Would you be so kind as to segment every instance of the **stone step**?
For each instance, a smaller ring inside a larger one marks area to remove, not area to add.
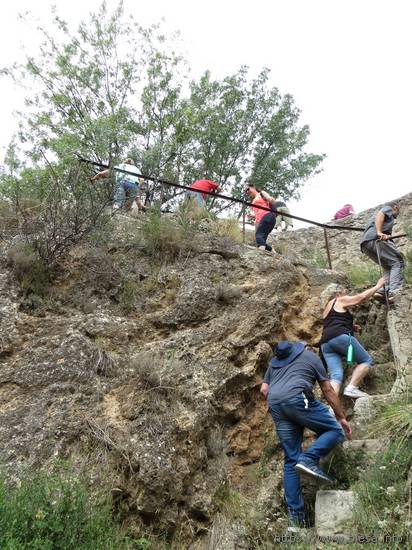
[[[360,439],[358,440],[345,441],[342,445],[345,453],[355,452],[361,450],[367,454],[372,455],[377,454],[381,450],[382,446],[382,442],[377,439]]]
[[[353,417],[351,420],[351,424],[353,431],[353,437],[357,439],[367,439],[373,431],[373,422],[378,418],[380,411],[390,404],[396,401],[396,395],[392,394],[377,395],[359,398],[355,401],[353,412]]]
[[[332,490],[321,490],[316,493],[315,512],[315,524],[316,532],[318,537],[337,537],[343,541],[350,537],[351,533],[348,528],[348,522],[352,519],[355,502],[355,496],[352,491]]]

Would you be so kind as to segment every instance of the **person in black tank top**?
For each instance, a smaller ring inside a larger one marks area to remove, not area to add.
[[[368,395],[359,389],[359,385],[366,375],[373,362],[371,357],[354,336],[354,319],[348,308],[358,305],[372,297],[385,284],[385,280],[382,276],[375,286],[359,294],[352,296],[344,293],[342,289],[334,285],[325,290],[327,301],[323,314],[323,331],[320,343],[321,352],[328,368],[332,386],[338,395],[344,377],[343,373],[342,358],[346,358],[348,348],[351,343],[353,347],[356,365],[349,383],[345,388],[343,394],[346,396],[356,398]]]

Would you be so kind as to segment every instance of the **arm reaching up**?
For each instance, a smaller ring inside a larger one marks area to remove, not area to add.
[[[352,440],[352,430],[350,426],[345,417],[344,412],[341,406],[339,398],[335,392],[329,380],[325,381],[319,382],[322,392],[326,400],[332,408],[335,414],[336,419],[341,425],[345,433],[348,440]]]

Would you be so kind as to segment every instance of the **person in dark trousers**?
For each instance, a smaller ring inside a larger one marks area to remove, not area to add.
[[[404,282],[404,260],[402,255],[398,250],[391,238],[392,231],[394,223],[400,212],[400,206],[395,200],[386,204],[375,214],[370,219],[362,236],[361,243],[361,251],[379,265],[379,258],[385,279],[385,287],[388,292],[388,296],[389,302],[393,302],[397,293],[402,289]],[[383,288],[375,293],[375,298],[381,301],[385,301],[385,290]]]
[[[368,394],[360,390],[359,386],[373,364],[372,358],[353,334],[359,327],[353,323],[354,319],[349,309],[369,299],[384,286],[386,280],[382,277],[378,281],[376,285],[356,295],[348,295],[342,286],[335,284],[329,285],[322,294],[322,300],[325,305],[323,312],[323,331],[320,343],[321,351],[329,372],[332,386],[338,395],[344,378],[342,360],[347,357],[348,347],[352,344],[356,366],[353,372],[349,384],[345,387],[343,395],[354,398],[364,397]]]
[[[262,197],[260,190],[254,184],[248,184],[245,189],[245,191],[249,196],[254,206],[253,209],[253,216],[255,224],[255,233],[256,243],[259,249],[268,251],[272,251],[272,247],[267,242],[268,236],[275,226],[276,220],[275,214],[259,208],[257,207],[262,206],[270,209],[269,202]]]
[[[284,452],[284,489],[291,529],[305,526],[304,503],[299,474],[304,474],[333,484],[333,480],[319,467],[319,460],[326,455],[339,443],[345,439],[345,435],[350,440],[352,436],[352,430],[346,419],[338,398],[330,382],[325,368],[317,355],[311,351],[305,349],[305,344],[301,342],[292,343],[288,341],[282,341],[275,347],[275,355],[269,363],[260,391],[266,397],[271,415],[274,421],[278,437]],[[317,439],[307,450],[302,450],[304,428],[308,428],[317,434]],[[328,408],[314,397],[313,387],[317,381],[325,398],[334,411],[335,417]]]

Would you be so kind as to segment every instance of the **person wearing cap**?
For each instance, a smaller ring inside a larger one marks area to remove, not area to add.
[[[270,361],[260,389],[267,400],[270,413],[274,421],[278,437],[284,452],[284,488],[290,524],[297,527],[305,527],[304,504],[299,474],[303,474],[330,483],[334,482],[319,466],[319,460],[330,452],[336,445],[344,440],[345,435],[350,440],[352,436],[352,430],[346,419],[338,398],[330,382],[325,368],[317,355],[305,348],[305,343],[282,341],[276,347],[274,356]],[[302,450],[303,435],[305,427],[316,433],[318,437],[306,451]],[[326,400],[334,411],[335,417],[324,404],[314,398],[313,386],[317,381]]]
[[[207,193],[215,192],[219,189],[219,185],[211,180],[204,179],[202,180],[197,180],[190,186],[191,190],[186,192],[187,198],[195,200],[198,206],[204,208],[206,204]]]
[[[272,251],[272,247],[267,242],[267,238],[274,227],[276,222],[276,217],[273,211],[269,210],[270,208],[269,201],[263,197],[263,192],[253,184],[249,183],[245,189],[245,193],[247,193],[252,200],[253,208],[253,215],[251,216],[254,220],[255,226],[255,232],[256,244],[260,250]],[[262,205],[265,209],[260,208]]]
[[[397,201],[392,201],[382,206],[379,211],[370,218],[361,239],[361,251],[376,263],[382,267],[386,286],[375,293],[374,297],[383,302],[385,298],[385,288],[388,291],[388,298],[390,302],[394,301],[396,294],[402,289],[404,282],[404,260],[402,255],[398,250],[391,238],[394,223],[400,212],[400,207]]]
[[[140,179],[138,176],[139,172],[132,158],[127,158],[123,163],[115,166],[114,168],[116,175],[116,187],[113,208],[118,209],[123,208],[127,210],[131,209],[133,204],[135,201],[139,209],[144,210],[146,209],[139,196],[139,187]],[[89,179],[93,183],[101,178],[109,176],[111,169],[109,168],[99,172],[94,176]]]
[[[352,205],[350,204],[345,204],[341,209],[336,212],[333,219],[336,220],[342,219],[354,213],[354,209]]]

